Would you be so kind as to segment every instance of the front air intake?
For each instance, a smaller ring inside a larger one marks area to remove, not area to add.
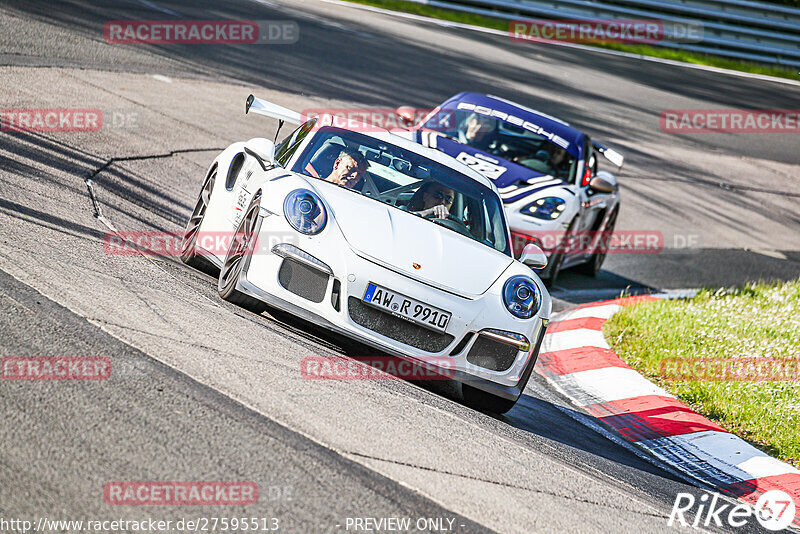
[[[505,371],[511,367],[515,360],[519,351],[518,347],[496,341],[486,336],[479,335],[469,352],[467,356],[467,361],[472,364],[493,371]]]
[[[319,304],[324,300],[329,278],[329,275],[307,265],[294,260],[290,258],[285,258],[281,265],[278,274],[278,278],[280,285],[289,291],[303,298]]]

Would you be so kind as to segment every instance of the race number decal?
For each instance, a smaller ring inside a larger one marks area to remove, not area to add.
[[[461,152],[456,159],[461,162],[480,173],[486,177],[492,180],[499,178],[503,173],[507,171],[507,168],[493,164],[489,162],[479,159],[464,152]]]

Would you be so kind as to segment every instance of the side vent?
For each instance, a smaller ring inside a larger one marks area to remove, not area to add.
[[[333,284],[331,298],[331,304],[334,309],[339,312],[341,308],[340,298],[341,290],[341,284],[338,279],[334,279]]]
[[[233,159],[228,171],[226,179],[225,186],[228,191],[232,190],[234,186],[239,173],[240,172],[245,160],[245,153],[238,153]]]

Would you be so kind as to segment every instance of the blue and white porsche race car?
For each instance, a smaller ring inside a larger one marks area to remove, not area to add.
[[[621,169],[623,158],[620,154],[593,141],[585,134],[559,119],[495,96],[464,92],[451,97],[415,125],[412,108],[398,108],[397,113],[412,128],[403,134],[422,144],[449,154],[493,181],[503,200],[512,236],[515,254],[519,255],[527,243],[536,243],[549,257],[548,265],[539,275],[553,285],[561,269],[576,266],[585,274],[596,275],[605,259],[607,238],[613,231],[619,210],[619,192],[615,175],[598,169],[599,154]]]

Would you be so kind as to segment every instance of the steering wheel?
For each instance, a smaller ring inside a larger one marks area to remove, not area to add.
[[[445,218],[437,218],[433,213],[424,217],[432,220],[435,223],[451,229],[469,237],[474,238],[464,223],[456,217],[450,214]]]

